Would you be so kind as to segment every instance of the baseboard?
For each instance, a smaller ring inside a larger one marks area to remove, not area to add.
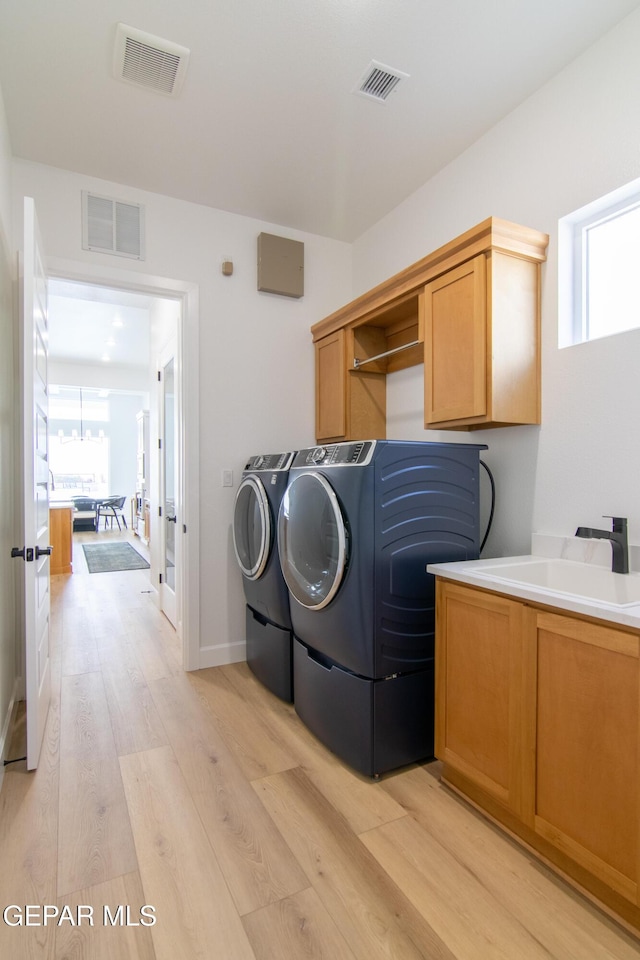
[[[201,648],[199,652],[199,669],[210,667],[221,666],[227,664],[246,661],[246,642],[244,640],[223,644],[210,646]]]
[[[5,768],[4,762],[6,758],[6,751],[10,737],[12,720],[15,706],[18,695],[19,677],[14,680],[14,686],[5,717],[0,735],[0,790],[2,786]]]

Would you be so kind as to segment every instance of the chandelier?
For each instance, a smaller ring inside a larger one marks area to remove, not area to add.
[[[79,429],[72,429],[70,436],[66,436],[63,430],[58,430],[58,436],[61,443],[78,442],[85,442],[102,443],[104,439],[104,430],[100,429],[97,436],[93,436],[91,429],[84,429],[83,410],[83,390],[79,387]]]

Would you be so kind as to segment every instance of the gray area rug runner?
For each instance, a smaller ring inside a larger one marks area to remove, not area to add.
[[[112,572],[150,568],[146,559],[137,552],[128,542],[112,542],[102,544],[82,544],[84,551],[89,573]]]

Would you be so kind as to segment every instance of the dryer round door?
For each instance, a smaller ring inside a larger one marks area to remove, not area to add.
[[[235,501],[233,532],[233,540],[236,557],[243,575],[251,580],[260,579],[269,558],[272,540],[272,529],[271,512],[266,490],[258,477],[249,476],[244,478],[239,487]]]
[[[331,602],[342,582],[347,560],[347,533],[339,502],[333,489],[325,477],[317,472],[299,474],[289,484],[281,502],[278,519],[278,549],[282,571],[290,593],[301,604],[308,609],[320,610]]]

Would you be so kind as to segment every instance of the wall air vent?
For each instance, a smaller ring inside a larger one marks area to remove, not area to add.
[[[144,207],[138,204],[129,203],[83,191],[82,196],[82,249],[105,253],[140,260],[144,260]]]
[[[191,52],[186,48],[134,28],[119,22],[116,29],[116,38],[114,54],[114,75],[123,81],[150,89],[168,96],[176,96],[179,92],[183,82]]]
[[[385,102],[390,95],[397,87],[402,79],[408,79],[408,74],[375,61],[371,61],[365,72],[355,87],[352,92],[380,102]]]

